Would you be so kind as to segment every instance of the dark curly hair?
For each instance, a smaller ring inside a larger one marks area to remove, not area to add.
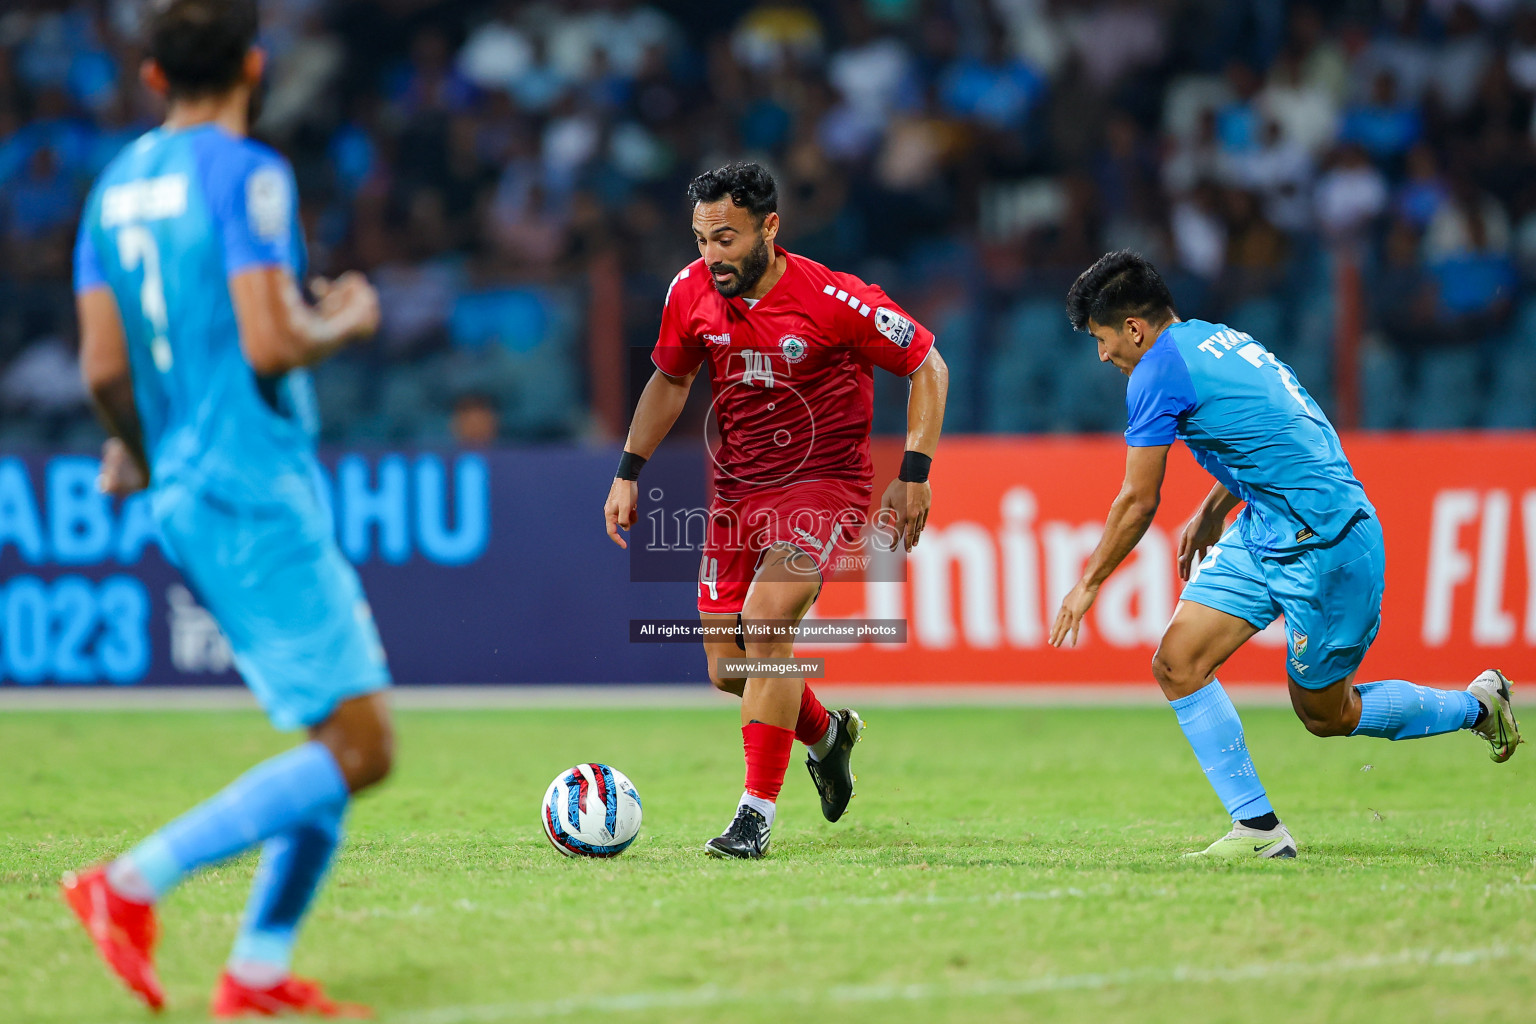
[[[1102,325],[1118,324],[1127,317],[1134,316],[1157,322],[1174,313],[1173,298],[1157,269],[1138,253],[1126,249],[1105,254],[1078,277],[1070,289],[1066,301],[1067,316],[1074,330],[1086,332],[1089,320]]]
[[[746,209],[759,224],[769,213],[777,212],[778,193],[775,179],[767,169],[755,162],[736,162],[712,170],[698,176],[688,185],[687,196],[691,207],[700,203],[712,203],[728,196],[736,206]]]
[[[154,0],[147,10],[144,25],[144,40],[148,54],[165,74],[173,97],[192,98],[219,94],[233,87],[240,79],[246,54],[256,42],[259,20],[256,0]]]

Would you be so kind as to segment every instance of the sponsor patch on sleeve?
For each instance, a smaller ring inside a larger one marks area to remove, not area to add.
[[[246,183],[246,204],[251,230],[258,237],[274,241],[282,238],[289,229],[292,212],[292,206],[288,180],[279,168],[267,166],[252,172]]]
[[[910,319],[892,310],[882,306],[875,310],[875,326],[884,337],[900,348],[908,348],[915,335],[915,325]]]

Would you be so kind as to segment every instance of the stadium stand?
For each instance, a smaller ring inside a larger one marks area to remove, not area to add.
[[[297,162],[315,271],[360,266],[379,281],[385,311],[380,337],[319,374],[330,441],[451,442],[455,423],[490,422],[502,440],[612,438],[627,411],[598,380],[627,371],[587,342],[596,290],[616,287],[591,271],[597,259],[618,254],[624,341],[649,346],[667,279],[693,256],[680,195],[697,170],[743,154],[768,161],[781,177],[787,247],[879,282],[937,329],[954,374],[951,426],[964,431],[1112,431],[1124,423],[1117,385],[1067,333],[1060,300],[1072,275],[1105,248],[1136,246],[1165,266],[1185,314],[1226,320],[1268,341],[1331,412],[1341,404],[1336,345],[1359,344],[1358,424],[1370,428],[1536,427],[1536,122],[1536,7],[1507,0],[1308,4],[1263,0],[1066,0],[770,2],[726,8],[700,2],[429,3],[418,0],[273,0],[262,4],[272,68],[261,133]],[[135,2],[18,0],[0,19],[0,444],[88,445],[97,438],[76,373],[68,265],[76,215],[88,181],[156,112],[136,81]],[[1362,331],[1340,333],[1340,260],[1357,270]],[[900,429],[900,389],[882,385],[876,429]],[[489,422],[456,415],[466,404],[495,411]]]

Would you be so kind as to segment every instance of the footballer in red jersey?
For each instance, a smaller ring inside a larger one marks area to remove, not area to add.
[[[608,535],[621,547],[628,546],[620,533],[638,521],[638,474],[682,411],[695,376],[707,365],[719,442],[712,446],[714,488],[699,576],[698,602],[711,681],[717,688],[741,696],[746,787],[730,827],[705,845],[712,855],[754,859],[767,852],[777,799],[796,737],[809,748],[807,765],[828,821],[839,820],[854,792],[849,756],[864,724],[850,708],[828,713],[802,677],[726,674],[720,659],[740,657],[765,662],[793,657],[793,627],[807,614],[840,550],[859,535],[866,521],[874,482],[869,449],[875,367],[909,379],[908,429],[901,473],[885,490],[880,503],[883,528],[909,551],[919,540],[932,501],[927,475],[941,429],[948,373],[932,336],[878,287],[778,248],[777,190],[770,172],[755,163],[739,163],[705,173],[691,182],[692,224],[701,257],[677,274],[668,290],[653,360],[656,368],[639,401],[605,509]]]

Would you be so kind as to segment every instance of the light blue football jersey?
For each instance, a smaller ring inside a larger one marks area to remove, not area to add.
[[[1157,339],[1132,372],[1127,390],[1128,426],[1125,436],[1129,446],[1159,446],[1183,439],[1201,466],[1248,505],[1237,525],[1244,544],[1260,556],[1278,556],[1336,541],[1360,514],[1376,514],[1344,453],[1337,432],[1289,368],[1250,336],[1220,324],[1192,320],[1172,324]]]
[[[85,205],[74,255],[77,292],[105,285],[113,291],[126,334],[136,401],[156,488],[176,481],[197,488],[210,484],[230,499],[273,500],[273,483],[313,475],[316,416],[312,387],[304,370],[273,378],[258,378],[242,353],[228,281],[232,275],[258,266],[282,266],[301,279],[306,259],[291,167],[272,149],[211,124],[179,130],[155,129],[128,146],[104,171]]]

